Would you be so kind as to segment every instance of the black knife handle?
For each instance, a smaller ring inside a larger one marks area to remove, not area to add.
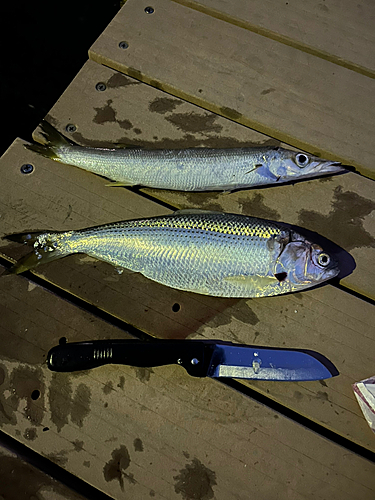
[[[166,340],[144,341],[127,339],[125,340],[112,340],[94,341],[62,344],[52,348],[47,355],[47,365],[50,370],[60,372],[67,372],[85,370],[108,364],[122,364],[140,367],[152,367],[173,364],[182,365],[190,375],[198,377],[206,377],[209,368],[215,346],[215,342],[205,341],[183,340]]]

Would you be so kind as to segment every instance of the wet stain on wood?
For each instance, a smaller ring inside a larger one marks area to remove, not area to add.
[[[324,401],[329,401],[328,393],[324,391],[325,392],[321,391],[317,391],[317,395],[315,396],[316,398],[321,400]]]
[[[264,202],[264,196],[260,193],[256,193],[251,196],[249,195],[245,197],[240,197],[238,201],[242,214],[251,216],[264,218],[276,221],[280,221],[281,217],[277,210],[267,206]]]
[[[223,129],[222,125],[215,123],[219,116],[212,114],[203,114],[192,112],[187,113],[175,113],[171,115],[166,117],[166,120],[170,122],[180,130],[191,133],[214,132],[218,133]]]
[[[243,115],[239,112],[231,108],[227,107],[222,107],[220,108],[221,114],[222,114],[230,119],[235,120],[239,120]]]
[[[112,105],[113,100],[109,100],[108,99],[106,105],[100,108],[95,108],[93,109],[97,112],[93,120],[94,123],[101,124],[101,125],[108,122],[116,122],[116,111],[112,108],[111,103]]]
[[[299,391],[295,391],[294,394],[294,396],[293,396],[297,401],[301,401],[303,398],[303,394]]]
[[[323,215],[317,212],[303,209],[299,211],[299,216],[298,223],[302,226],[306,227],[323,235],[327,234],[333,241],[347,250],[349,250],[359,247],[375,247],[375,239],[363,226],[363,219],[371,213],[375,208],[375,202],[365,198],[352,191],[344,191],[342,186],[337,186],[334,192],[333,200],[331,204],[332,208],[328,215]]]
[[[95,112],[96,112],[95,116],[93,120],[94,123],[102,125],[109,122],[113,123],[117,123],[122,129],[128,130],[132,129],[133,125],[129,120],[125,119],[121,120],[117,119],[117,113],[115,109],[111,105],[114,100],[108,99],[106,105],[100,108],[94,108]]]
[[[110,392],[114,390],[112,381],[108,381],[103,387],[102,389],[105,395],[108,395]]]
[[[74,447],[74,451],[79,452],[83,450],[83,448],[84,442],[77,439],[73,441],[72,442],[72,443]]]
[[[26,404],[23,410],[26,417],[32,425],[41,425],[44,415],[44,394],[45,386],[43,380],[43,374],[41,370],[25,366],[23,367],[16,368],[11,372],[10,383],[10,389],[13,393],[7,401],[7,402],[15,412],[16,411],[20,400],[26,400]]]
[[[1,387],[5,382],[7,378],[7,371],[5,366],[0,366],[0,426],[6,423],[14,425],[16,424],[16,418],[14,412],[9,412],[5,407],[6,399],[4,395],[4,388]]]
[[[71,402],[72,388],[70,378],[68,374],[60,373],[53,373],[49,390],[49,400],[51,416],[51,420],[55,425],[58,432],[68,423],[68,419],[71,409]]]
[[[27,428],[24,433],[24,438],[29,441],[34,441],[37,437],[37,432],[36,428]]]
[[[259,319],[255,312],[251,308],[249,304],[248,305],[249,300],[246,302],[240,299],[228,299],[228,302],[231,301],[233,305],[231,305],[225,309],[225,313],[219,314],[212,319],[209,323],[210,327],[216,328],[219,326],[223,326],[230,325],[233,318],[240,321],[245,324],[255,325],[259,323]],[[241,340],[235,339],[239,341]]]
[[[266,95],[270,93],[274,92],[277,90],[274,88],[270,88],[263,90],[261,93],[261,95]]]
[[[5,500],[32,500],[41,498],[45,498],[41,491],[49,490],[48,497],[55,497],[57,492],[59,498],[65,498],[66,500],[81,499],[82,497],[75,494],[61,484],[31,465],[15,457],[0,455],[0,498]]]
[[[90,413],[91,391],[86,385],[82,383],[78,386],[76,391],[72,402],[71,413],[71,421],[79,427],[83,427],[83,422],[86,416]]]
[[[146,149],[180,149],[196,147],[221,148],[246,147],[278,147],[281,142],[274,139],[269,139],[261,143],[246,141],[240,141],[235,138],[226,136],[219,136],[215,135],[209,136],[200,135],[200,137],[195,137],[194,135],[187,133],[182,137],[178,139],[165,138],[148,140],[138,138],[135,140],[128,137],[119,137],[118,139],[109,141],[101,140],[94,140],[85,137],[79,132],[74,132],[72,135],[73,140],[79,144],[90,147],[97,147],[112,148],[121,144],[135,147],[136,146]]]
[[[127,70],[127,72],[129,76],[138,80],[142,80],[143,75],[141,71],[137,70],[137,69],[132,67],[128,67]]]
[[[148,108],[150,112],[154,112],[159,114],[163,114],[174,111],[176,107],[184,103],[183,102],[183,101],[176,99],[175,99],[163,97],[161,98],[156,98],[152,101],[149,104]]]
[[[135,372],[137,378],[142,382],[148,382],[150,379],[151,374],[155,372],[153,370],[152,368],[142,367],[132,367]]]
[[[51,414],[51,420],[56,426],[58,433],[68,423],[69,415],[72,422],[79,427],[83,427],[83,421],[90,411],[91,393],[90,389],[83,383],[79,384],[73,396],[72,385],[69,375],[64,373],[53,373],[48,396]]]
[[[125,445],[121,445],[118,449],[113,450],[112,455],[111,453],[112,458],[105,465],[103,469],[104,478],[108,482],[115,480],[118,481],[122,491],[124,491],[124,478],[128,481],[133,484],[136,482],[132,474],[124,473],[129,468],[131,461],[129,453]]]
[[[120,73],[114,73],[108,80],[106,84],[108,89],[109,88],[117,88],[134,85],[139,85],[142,83],[140,82],[132,79]]]
[[[47,457],[47,458],[56,464],[60,466],[64,466],[66,465],[68,461],[68,457],[65,455],[69,454],[67,450],[63,450],[59,451],[44,455]]]
[[[196,458],[194,458],[191,463],[187,464],[185,468],[181,469],[179,475],[173,477],[176,481],[174,489],[176,493],[181,495],[184,500],[209,500],[214,498],[213,486],[217,485],[216,478],[216,474]]]
[[[222,211],[223,208],[219,201],[220,197],[220,193],[216,192],[211,193],[187,192],[183,194],[187,203],[182,205],[182,208],[189,208],[193,207],[202,208],[208,210],[213,210]]]
[[[5,367],[4,367],[0,365],[0,386],[4,383],[6,376],[6,371]]]
[[[124,389],[125,379],[125,377],[124,376],[120,376],[120,378],[119,382],[117,386],[118,387],[121,389]]]
[[[136,438],[133,443],[135,451],[138,452],[143,452],[144,450],[142,440],[140,438]]]

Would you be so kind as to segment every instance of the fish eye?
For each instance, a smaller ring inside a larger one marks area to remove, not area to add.
[[[322,252],[322,253],[319,254],[317,260],[318,260],[318,264],[323,267],[327,267],[328,266],[330,262],[330,258],[328,254]]]
[[[298,166],[303,168],[304,167],[309,163],[309,159],[306,154],[300,153],[296,155],[295,159]]]

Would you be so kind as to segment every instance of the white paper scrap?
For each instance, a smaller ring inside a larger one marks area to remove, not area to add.
[[[360,407],[372,431],[375,433],[375,376],[356,383],[352,386],[356,397]]]

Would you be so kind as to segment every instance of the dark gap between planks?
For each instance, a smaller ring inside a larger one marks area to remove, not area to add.
[[[43,472],[81,496],[90,500],[114,500],[113,497],[106,494],[53,462],[45,457],[34,451],[30,448],[4,432],[0,430],[0,445],[9,450],[15,453],[26,462]]]
[[[297,423],[342,447],[370,461],[375,463],[375,453],[356,443],[332,431],[291,409],[281,404],[234,379],[215,379],[223,384],[254,400],[289,419]],[[27,271],[21,275],[23,277],[85,311],[95,315],[110,324],[117,327],[139,339],[145,341],[155,340],[155,338],[107,312],[59,287]],[[10,268],[10,262],[4,258],[0,257],[0,265],[6,268]],[[0,444],[2,434],[0,430]],[[106,496],[102,498],[111,498]]]

